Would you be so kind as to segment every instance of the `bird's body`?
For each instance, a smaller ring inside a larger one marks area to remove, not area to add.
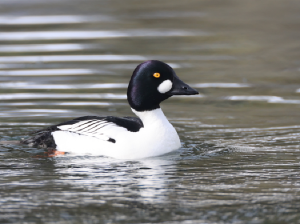
[[[83,155],[100,155],[122,159],[137,159],[162,155],[177,149],[181,146],[179,137],[175,129],[167,119],[159,106],[159,103],[173,95],[188,95],[197,94],[197,92],[181,81],[176,75],[172,68],[160,61],[148,61],[139,65],[133,73],[128,89],[128,100],[133,112],[139,117],[125,117],[121,118],[109,116],[110,117],[100,117],[92,116],[82,117],[69,121],[38,131],[31,137],[22,141],[22,143],[40,147],[53,148],[60,151],[73,153]]]

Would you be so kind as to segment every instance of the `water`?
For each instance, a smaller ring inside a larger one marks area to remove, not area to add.
[[[300,139],[300,104],[299,1],[294,0],[280,1],[237,1],[139,1],[72,1],[2,0],[0,4],[0,72],[0,174],[0,219],[2,223],[207,223],[300,223]],[[150,59],[158,59],[169,63],[183,80],[200,91],[200,96],[174,97],[162,104],[164,111],[179,133],[183,146],[180,150],[164,156],[135,161],[125,161],[102,157],[79,157],[70,155],[52,158],[36,157],[44,154],[44,150],[3,142],[23,139],[31,131],[72,118],[87,115],[133,116],[125,99],[127,84],[133,69],[141,62]]]

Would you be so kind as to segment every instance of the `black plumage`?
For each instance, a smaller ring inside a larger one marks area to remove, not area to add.
[[[91,122],[97,120],[107,122],[105,123],[110,124],[112,123],[120,127],[126,128],[128,131],[132,132],[136,132],[140,130],[143,126],[142,120],[136,117],[123,117],[123,118],[111,116],[104,117],[92,116],[85,116],[83,117],[76,118],[74,119],[69,121],[63,122],[57,125],[50,126],[50,127],[33,132],[29,138],[22,140],[21,141],[22,144],[26,144],[30,146],[36,147],[51,148],[56,148],[56,144],[51,133],[55,131],[60,131],[59,127],[65,125],[71,125],[84,121],[88,121],[90,120]],[[110,138],[107,140],[112,143],[116,143],[116,139]],[[89,127],[84,127],[87,128]]]

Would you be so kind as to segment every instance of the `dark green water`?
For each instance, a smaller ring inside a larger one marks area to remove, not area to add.
[[[269,0],[259,1],[237,0],[137,1],[133,0],[93,1],[62,0],[42,1],[1,0],[0,5],[0,141],[20,140],[34,130],[69,119],[86,115],[96,115],[133,116],[126,100],[126,88],[133,69],[141,62],[150,59],[162,60],[172,65],[179,77],[201,92],[199,96],[175,97],[163,103],[162,108],[179,133],[183,147],[176,152],[159,157],[135,161],[126,161],[100,157],[80,157],[69,155],[53,158],[34,158],[44,153],[43,149],[0,143],[0,223],[185,223],[300,223],[300,60],[300,2],[296,0]]]

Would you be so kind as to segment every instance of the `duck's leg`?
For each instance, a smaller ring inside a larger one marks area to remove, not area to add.
[[[65,152],[59,151],[53,148],[48,148],[48,151],[44,152],[45,155],[37,155],[33,157],[36,158],[41,158],[54,157],[58,156],[65,155]]]
[[[45,152],[47,158],[48,157],[53,157],[63,155],[65,155],[65,152],[59,151],[55,149],[48,149],[48,152]]]

